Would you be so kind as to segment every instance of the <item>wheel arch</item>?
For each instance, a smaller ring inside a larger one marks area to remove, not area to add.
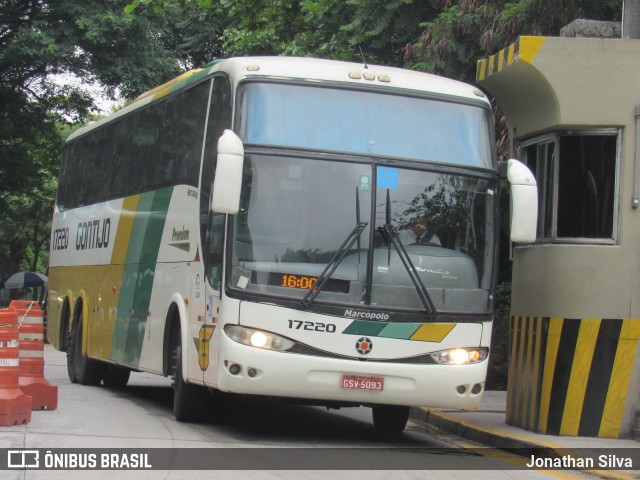
[[[176,293],[171,297],[168,308],[165,323],[163,342],[163,365],[162,370],[164,376],[169,376],[171,373],[173,354],[178,335],[183,346],[182,353],[183,377],[187,378],[186,374],[188,353],[188,344],[182,340],[188,338],[187,315],[184,299],[181,295]]]
[[[81,341],[82,353],[84,354],[86,351],[88,332],[87,324],[88,318],[88,303],[86,299],[86,293],[83,288],[77,295],[74,303],[73,314],[70,318],[71,322],[69,326],[70,331],[76,328],[78,320],[82,321],[82,337]]]
[[[72,300],[70,291],[63,300],[58,321],[58,339],[57,339],[60,351],[66,352],[68,348],[70,328],[72,320],[72,313],[71,306]]]

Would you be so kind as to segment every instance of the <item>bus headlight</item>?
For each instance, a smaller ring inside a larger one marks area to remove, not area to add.
[[[439,364],[446,365],[462,365],[479,363],[485,360],[488,355],[488,348],[482,347],[477,347],[475,348],[460,348],[444,350],[431,353],[431,357]]]
[[[225,333],[231,340],[244,345],[268,350],[279,351],[286,351],[292,348],[296,343],[284,337],[265,331],[234,325],[227,325],[224,329]]]

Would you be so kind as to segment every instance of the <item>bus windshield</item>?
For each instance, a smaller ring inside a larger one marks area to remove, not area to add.
[[[240,130],[243,141],[249,144],[269,145],[422,160],[437,163],[455,164],[494,169],[489,134],[490,111],[475,105],[418,97],[350,89],[341,89],[318,86],[248,82],[239,89]]]
[[[232,246],[231,289],[272,297],[303,300],[337,252],[344,255],[317,296],[314,302],[398,310],[426,311],[410,272],[414,269],[438,313],[489,313],[495,241],[494,227],[496,186],[494,180],[418,169],[353,162],[249,153],[245,158],[241,210],[236,218]],[[390,230],[406,252],[411,268],[404,263],[399,249],[392,245]],[[338,252],[348,237],[354,241],[347,252]]]

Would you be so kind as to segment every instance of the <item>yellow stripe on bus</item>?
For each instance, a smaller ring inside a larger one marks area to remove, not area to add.
[[[111,261],[111,265],[121,265],[125,263],[128,246],[131,235],[134,220],[140,195],[134,195],[124,199],[118,224]]]
[[[431,342],[441,342],[449,334],[456,324],[450,323],[445,323],[441,324],[423,324],[410,338],[411,340],[415,340]]]

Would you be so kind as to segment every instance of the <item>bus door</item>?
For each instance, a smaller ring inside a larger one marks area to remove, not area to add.
[[[225,215],[210,212],[208,218],[206,240],[203,255],[205,277],[202,285],[204,298],[204,321],[199,330],[198,343],[199,366],[203,374],[203,381],[209,385],[214,385],[218,382],[216,376],[218,359],[215,353],[215,332],[218,326],[221,303],[221,291],[224,249]]]

